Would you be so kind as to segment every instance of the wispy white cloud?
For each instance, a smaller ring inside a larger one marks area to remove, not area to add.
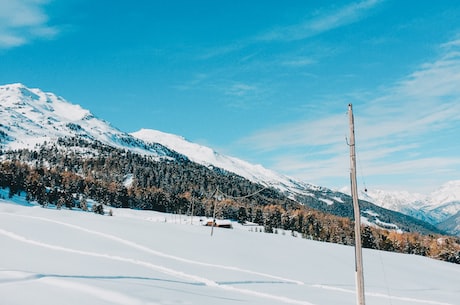
[[[172,89],[178,89],[176,90],[186,91],[194,89],[198,86],[202,86],[203,82],[205,82],[209,77],[207,74],[203,73],[197,73],[193,75],[191,79],[180,84],[172,86]]]
[[[248,42],[235,42],[235,43],[223,46],[211,48],[203,51],[196,57],[201,60],[206,60],[214,57],[223,55],[237,51],[238,51],[246,47],[251,43]]]
[[[366,14],[384,0],[365,0],[335,9],[321,11],[311,18],[306,18],[306,21],[288,26],[279,26],[275,28],[266,30],[260,34],[237,41],[231,44],[210,49],[205,51],[200,54],[199,58],[206,60],[213,57],[225,55],[234,52],[239,51],[257,43],[282,42],[286,42],[306,39],[343,26],[357,22],[366,17]],[[284,62],[287,64],[297,65],[301,64],[304,65],[312,63],[303,59],[298,61]]]
[[[234,84],[227,89],[225,94],[227,95],[241,97],[246,95],[251,92],[253,92],[258,89],[255,86],[242,83],[238,83]]]
[[[241,111],[252,111],[266,106],[267,101],[266,96],[269,95],[268,90],[266,84],[262,84],[255,82],[237,82],[225,80],[218,84],[215,88],[221,92],[223,104],[226,108],[238,109]]]
[[[460,171],[460,158],[458,154],[460,142],[446,135],[460,133],[460,40],[453,40],[440,46],[438,58],[423,64],[411,74],[393,85],[372,93],[366,92],[367,101],[358,103],[355,107],[355,117],[357,142],[360,157],[368,175],[379,176],[395,175],[393,179],[397,176],[411,177],[420,180],[422,175],[431,180],[436,173],[450,178]],[[348,158],[348,148],[344,140],[348,132],[348,122],[345,103],[343,109],[338,109],[338,114],[324,114],[320,117],[305,119],[305,121],[287,124],[259,131],[241,141],[262,153],[272,156],[272,168],[311,182],[345,176],[349,165]],[[438,156],[435,151],[443,151]],[[420,188],[426,187],[420,182]]]
[[[369,0],[356,3],[353,3],[335,10],[320,13],[315,18],[309,19],[302,23],[283,27],[279,27],[265,33],[256,38],[257,40],[264,41],[292,41],[305,39],[339,27],[347,25],[358,21],[365,17],[369,11],[381,2],[380,0]]]
[[[49,2],[45,0],[0,0],[0,48],[6,49],[20,46],[26,44],[32,40],[38,38],[42,38],[49,39],[55,37],[59,32],[57,28],[52,26],[47,25],[49,19],[44,10],[44,6]]]
[[[255,148],[267,151],[288,147],[309,146],[332,145],[337,143],[337,139],[340,138],[345,141],[346,128],[345,111],[343,115],[336,115],[311,121],[296,123],[291,123],[260,131],[244,139],[244,142],[251,143]]]
[[[309,57],[295,57],[297,58],[293,58],[281,62],[281,65],[293,67],[302,67],[310,65],[315,63],[316,61]]]

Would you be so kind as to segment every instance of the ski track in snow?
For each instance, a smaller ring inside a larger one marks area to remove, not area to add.
[[[269,274],[253,271],[247,269],[243,269],[238,267],[214,264],[207,263],[193,260],[164,253],[136,243],[130,241],[113,235],[93,230],[88,229],[80,226],[46,218],[34,216],[19,215],[6,213],[0,213],[1,214],[5,214],[27,218],[35,219],[48,222],[54,223],[65,226],[95,235],[96,235],[115,241],[131,247],[157,256],[167,258],[178,261],[186,263],[221,269],[240,272],[250,274],[261,276],[281,281],[300,285],[304,285],[304,283],[300,281],[281,277]]]
[[[107,259],[119,261],[138,265],[152,269],[171,276],[182,278],[202,283],[207,286],[214,287],[243,294],[261,297],[284,302],[290,304],[309,305],[313,305],[315,304],[305,301],[297,300],[286,297],[259,292],[246,289],[242,289],[231,286],[220,285],[214,281],[203,277],[189,274],[176,270],[153,264],[149,262],[114,255],[103,254],[95,252],[85,251],[68,248],[32,240],[25,237],[6,230],[0,229],[0,234],[15,240],[37,246],[54,250]],[[73,287],[73,281],[72,285],[64,283],[67,282],[59,279],[58,279],[47,279],[48,283],[50,281],[56,285],[69,287]],[[81,290],[85,290],[85,286],[81,285],[76,287]],[[88,291],[90,294],[97,293],[92,290]],[[122,304],[127,304],[123,302]]]
[[[38,280],[44,284],[61,288],[72,290],[91,295],[93,297],[110,302],[110,304],[117,304],[124,305],[128,304],[133,305],[158,305],[158,303],[149,302],[149,303],[115,291],[76,282],[62,279],[55,275],[47,275],[24,272],[14,271],[15,272],[1,270],[1,274],[11,276],[7,279],[0,279],[0,285],[5,284]]]
[[[130,258],[68,248],[32,240],[22,236],[6,230],[0,229],[0,234],[19,241],[54,250],[68,252],[84,255],[103,258],[125,262],[143,266],[172,276],[194,281],[210,287],[215,287],[230,291],[283,302],[289,304],[316,305],[306,301],[297,300],[286,297],[256,291],[247,289],[237,288],[224,283],[219,283],[209,279],[147,262]],[[49,222],[65,226],[88,233],[106,238],[154,255],[182,262],[198,265],[228,270],[261,276],[278,280],[285,283],[289,283],[301,285],[306,285],[302,282],[297,280],[283,278],[278,276],[244,269],[238,267],[206,263],[164,253],[113,235],[85,228],[80,226],[67,223],[42,217],[7,213],[0,213],[5,215],[22,217]],[[384,298],[405,301],[415,303],[437,305],[452,305],[454,304],[435,301],[404,297],[391,296],[386,294],[370,292],[366,291],[366,296]],[[65,286],[69,288],[74,288],[78,290],[84,290],[91,294],[101,293],[102,296],[111,294],[109,290],[96,292],[93,288],[89,287],[85,288],[83,284],[75,287],[68,284],[64,280],[56,279],[47,279],[48,283],[58,286]],[[309,287],[355,294],[354,290],[319,284],[313,284]],[[38,274],[36,277],[30,275],[27,279],[41,278]],[[136,304],[140,302],[127,302],[130,304]],[[130,297],[124,296],[125,300]],[[124,299],[121,296],[119,300]]]
[[[282,296],[259,292],[247,289],[242,289],[227,285],[222,285],[212,280],[199,276],[189,274],[145,261],[113,255],[106,254],[69,248],[33,240],[6,230],[0,228],[0,234],[18,241],[53,250],[60,251],[101,258],[119,261],[138,265],[149,268],[168,275],[198,282],[210,287],[214,287],[229,291],[240,293],[283,302],[288,304],[311,305],[316,305],[306,301],[297,300]],[[31,216],[20,216],[23,217],[38,219],[64,225],[102,236],[116,240],[128,244],[132,244],[139,247],[151,250],[151,249],[105,233],[94,231],[65,223],[44,218]],[[73,287],[60,279],[47,279],[48,283],[53,283],[60,286]],[[77,289],[84,290],[85,286],[77,286]],[[182,260],[179,257],[171,256],[174,259]],[[93,289],[86,292],[93,295]],[[162,256],[169,257],[168,255],[161,253]],[[13,215],[8,213],[0,213],[4,214]],[[191,264],[195,262],[190,260]],[[184,261],[190,261],[186,259]],[[28,277],[31,279],[34,277]]]

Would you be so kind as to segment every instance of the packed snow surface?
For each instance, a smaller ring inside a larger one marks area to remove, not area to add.
[[[88,212],[51,209],[0,199],[0,242],[2,246],[0,265],[0,293],[2,305],[21,304],[47,305],[158,304],[235,304],[265,305],[269,304],[340,305],[355,304],[354,251],[352,247],[312,241],[292,236],[290,232],[271,234],[261,233],[253,227],[246,227],[234,224],[234,229],[215,228],[211,237],[211,228],[200,225],[200,219],[147,211],[113,209],[113,216],[102,216]],[[460,304],[460,266],[422,257],[364,249],[364,271],[367,303],[377,305],[406,305],[417,304],[450,305]]]

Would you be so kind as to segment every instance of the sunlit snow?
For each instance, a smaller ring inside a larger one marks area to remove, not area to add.
[[[112,304],[259,304],[348,305],[355,304],[354,251],[352,247],[301,239],[281,230],[276,234],[261,233],[258,227],[245,227],[235,223],[232,229],[214,228],[214,235],[210,235],[211,228],[200,225],[200,217],[195,217],[192,224],[191,217],[153,212],[112,208],[113,216],[102,216],[88,212],[51,209],[0,199],[0,242],[2,246],[0,265],[0,288],[1,304],[93,305]],[[423,257],[364,249],[364,268],[367,303],[378,305],[405,305],[410,304],[455,305],[460,298],[460,266]]]

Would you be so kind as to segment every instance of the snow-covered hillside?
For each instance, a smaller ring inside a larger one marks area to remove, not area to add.
[[[458,214],[453,215],[437,225],[438,228],[446,232],[448,232],[454,235],[456,235],[460,236],[460,211],[456,213]]]
[[[0,286],[1,304],[91,305],[114,304],[210,304],[256,304],[355,305],[354,251],[351,247],[302,239],[289,234],[267,234],[256,231],[254,227],[245,227],[234,224],[234,230],[216,228],[211,238],[209,227],[201,226],[197,217],[191,225],[189,217],[145,211],[113,209],[113,217],[96,215],[88,212],[48,209],[35,206],[22,206],[10,201],[0,200],[0,242],[2,246],[0,265]],[[458,304],[460,293],[458,286],[460,266],[422,257],[364,249],[364,271],[367,303],[377,305],[415,305],[419,304],[448,305]]]
[[[289,192],[307,195],[309,190],[316,189],[320,189],[320,187],[305,183],[300,182],[275,172],[267,169],[260,165],[255,165],[240,159],[220,154],[210,148],[188,141],[182,137],[176,135],[170,134],[155,130],[147,129],[142,129],[136,132],[130,134],[148,143],[159,143],[172,150],[186,156],[192,161],[207,166],[211,166],[218,167],[237,174],[251,181],[276,188],[284,192]]]

